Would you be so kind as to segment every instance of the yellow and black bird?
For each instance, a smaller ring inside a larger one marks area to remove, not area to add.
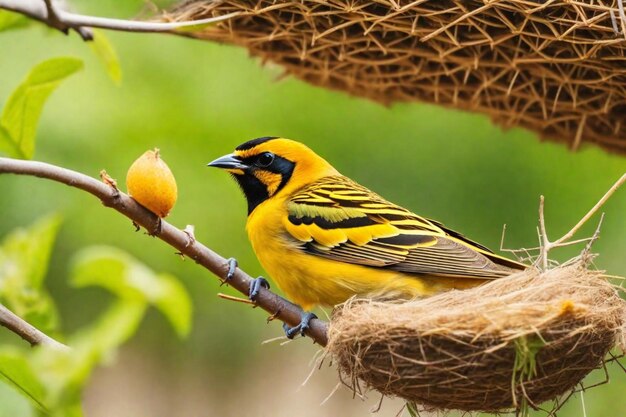
[[[387,200],[339,173],[332,165],[301,143],[283,138],[265,137],[249,141],[237,147],[233,153],[214,160],[209,166],[221,168],[231,173],[243,191],[248,203],[247,231],[254,250],[261,264],[290,300],[299,304],[306,311],[317,305],[334,306],[355,295],[367,297],[407,298],[428,296],[448,289],[473,287],[489,280],[509,275],[527,266],[495,254],[485,247],[444,226],[439,222],[421,217]],[[285,329],[288,337],[304,331],[314,315],[307,312],[299,326]],[[252,300],[261,285],[268,287],[266,280],[260,278],[254,281],[250,294]]]

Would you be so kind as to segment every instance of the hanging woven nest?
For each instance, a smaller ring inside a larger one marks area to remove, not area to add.
[[[626,324],[626,301],[620,298],[618,288],[608,282],[601,272],[589,270],[580,262],[541,273],[532,269],[469,290],[448,292],[426,299],[395,304],[358,300],[349,301],[335,311],[331,321],[327,350],[339,366],[343,381],[357,391],[364,385],[386,395],[399,397],[428,409],[496,412],[533,407],[572,391],[589,372],[602,366],[610,349],[617,345],[624,347]]]
[[[428,102],[487,114],[498,124],[505,127],[521,126],[536,132],[541,136],[563,142],[575,150],[584,142],[594,143],[611,152],[626,154],[626,17],[621,0],[548,0],[422,0],[317,1],[313,0],[279,2],[272,0],[194,0],[177,6],[165,14],[165,20],[186,21],[240,12],[236,17],[208,28],[193,32],[176,32],[183,35],[244,46],[254,55],[281,65],[287,73],[313,84],[369,98],[385,104],[412,101]]]

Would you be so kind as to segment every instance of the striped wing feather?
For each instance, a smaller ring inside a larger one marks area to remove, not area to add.
[[[302,250],[312,254],[343,262],[390,269],[412,274],[422,274],[474,278],[496,278],[510,274],[515,269],[524,269],[523,265],[494,254],[487,248],[474,242],[434,221],[423,218],[399,206],[393,204],[367,189],[342,176],[333,176],[321,179],[300,190],[289,199],[288,206],[288,217],[283,224],[289,234],[300,242]]]

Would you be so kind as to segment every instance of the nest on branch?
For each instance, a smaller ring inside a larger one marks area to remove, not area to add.
[[[610,349],[624,343],[626,320],[626,302],[619,296],[619,288],[608,282],[601,272],[589,270],[579,261],[569,266],[559,267],[542,273],[533,268],[470,290],[448,292],[427,299],[398,303],[352,300],[337,308],[333,315],[329,331],[328,351],[338,363],[342,380],[358,392],[363,384],[386,395],[399,397],[428,409],[479,411],[495,412],[533,407],[571,391],[591,371],[602,366]]]
[[[622,0],[489,0],[368,0],[359,2],[340,0],[321,1],[311,0],[278,2],[273,0],[192,0],[175,7],[163,15],[165,20],[186,21],[240,12],[237,16],[211,27],[176,34],[244,46],[254,55],[281,65],[287,73],[311,83],[365,97],[387,104],[400,101],[421,101],[485,113],[502,127],[523,126],[544,137],[564,142],[575,150],[584,142],[595,143],[611,152],[626,153],[626,16]]]

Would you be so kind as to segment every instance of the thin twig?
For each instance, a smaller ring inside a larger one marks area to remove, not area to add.
[[[230,301],[232,301],[251,305],[256,306],[255,302],[250,300],[250,299],[233,296],[227,294],[221,293],[216,294],[221,298]]]
[[[53,180],[85,191],[100,199],[104,205],[121,213],[147,230],[157,230],[155,236],[167,243],[186,256],[196,261],[222,280],[226,278],[228,267],[227,260],[196,240],[190,243],[189,236],[183,231],[162,220],[160,230],[156,227],[159,221],[158,217],[139,204],[129,196],[104,183],[84,174],[64,168],[42,162],[0,158],[0,174],[5,173],[32,176]],[[261,287],[255,299],[257,305],[292,327],[299,324],[303,312],[301,308],[265,288]],[[318,319],[312,319],[310,327],[305,333],[317,343],[324,347],[327,342],[327,323]],[[227,283],[247,297],[252,278],[237,267],[234,275]]]
[[[180,22],[150,22],[108,18],[78,14],[60,9],[56,1],[52,0],[0,0],[0,9],[5,9],[19,13],[44,23],[49,26],[65,33],[72,29],[79,33],[84,40],[91,40],[94,34],[86,28],[100,28],[128,32],[169,32],[191,27],[212,24],[230,19],[240,14],[240,12],[235,12],[220,16],[197,20]]]
[[[341,382],[338,382],[334,388],[320,404],[320,406],[322,406],[327,403],[336,392],[341,388],[342,384]],[[382,400],[381,398],[381,402],[382,404]]]
[[[590,254],[591,248],[595,241],[599,239],[601,227],[602,227],[603,222],[605,214],[603,212],[600,217],[600,219],[592,237],[591,237],[587,239],[588,241],[582,253],[583,253],[584,257],[588,257]],[[563,245],[567,243],[565,243],[560,244]]]
[[[16,315],[2,304],[0,304],[0,325],[8,329],[18,335],[32,346],[48,346],[66,350],[70,348],[45,334]]]
[[[89,16],[66,12],[61,12],[59,18],[66,24],[72,27],[79,26],[83,26],[107,29],[128,32],[167,32],[179,29],[211,24],[221,22],[232,18],[240,14],[240,12],[235,12],[216,17],[190,21],[176,22],[150,22],[108,18]]]
[[[623,174],[594,206],[582,217],[580,221],[565,234],[555,241],[551,242],[548,237],[545,224],[544,205],[544,195],[540,196],[539,213],[539,236],[541,249],[538,261],[544,270],[548,268],[548,254],[550,250],[556,247],[566,246],[575,243],[570,240],[584,224],[586,224],[589,220],[626,181],[626,174]],[[599,233],[599,227],[592,238],[588,239],[580,239],[579,241],[589,240],[589,243],[593,243],[598,237]]]
[[[541,250],[539,259],[541,262],[543,269],[546,270],[548,266],[548,254],[551,247],[551,243],[548,238],[545,223],[544,207],[545,199],[543,195],[540,196],[539,211],[539,233]]]
[[[562,243],[568,240],[593,216],[606,202],[615,192],[618,188],[626,182],[626,174],[624,174],[605,194],[587,214],[568,232],[560,238],[553,243],[553,245],[557,245]]]

